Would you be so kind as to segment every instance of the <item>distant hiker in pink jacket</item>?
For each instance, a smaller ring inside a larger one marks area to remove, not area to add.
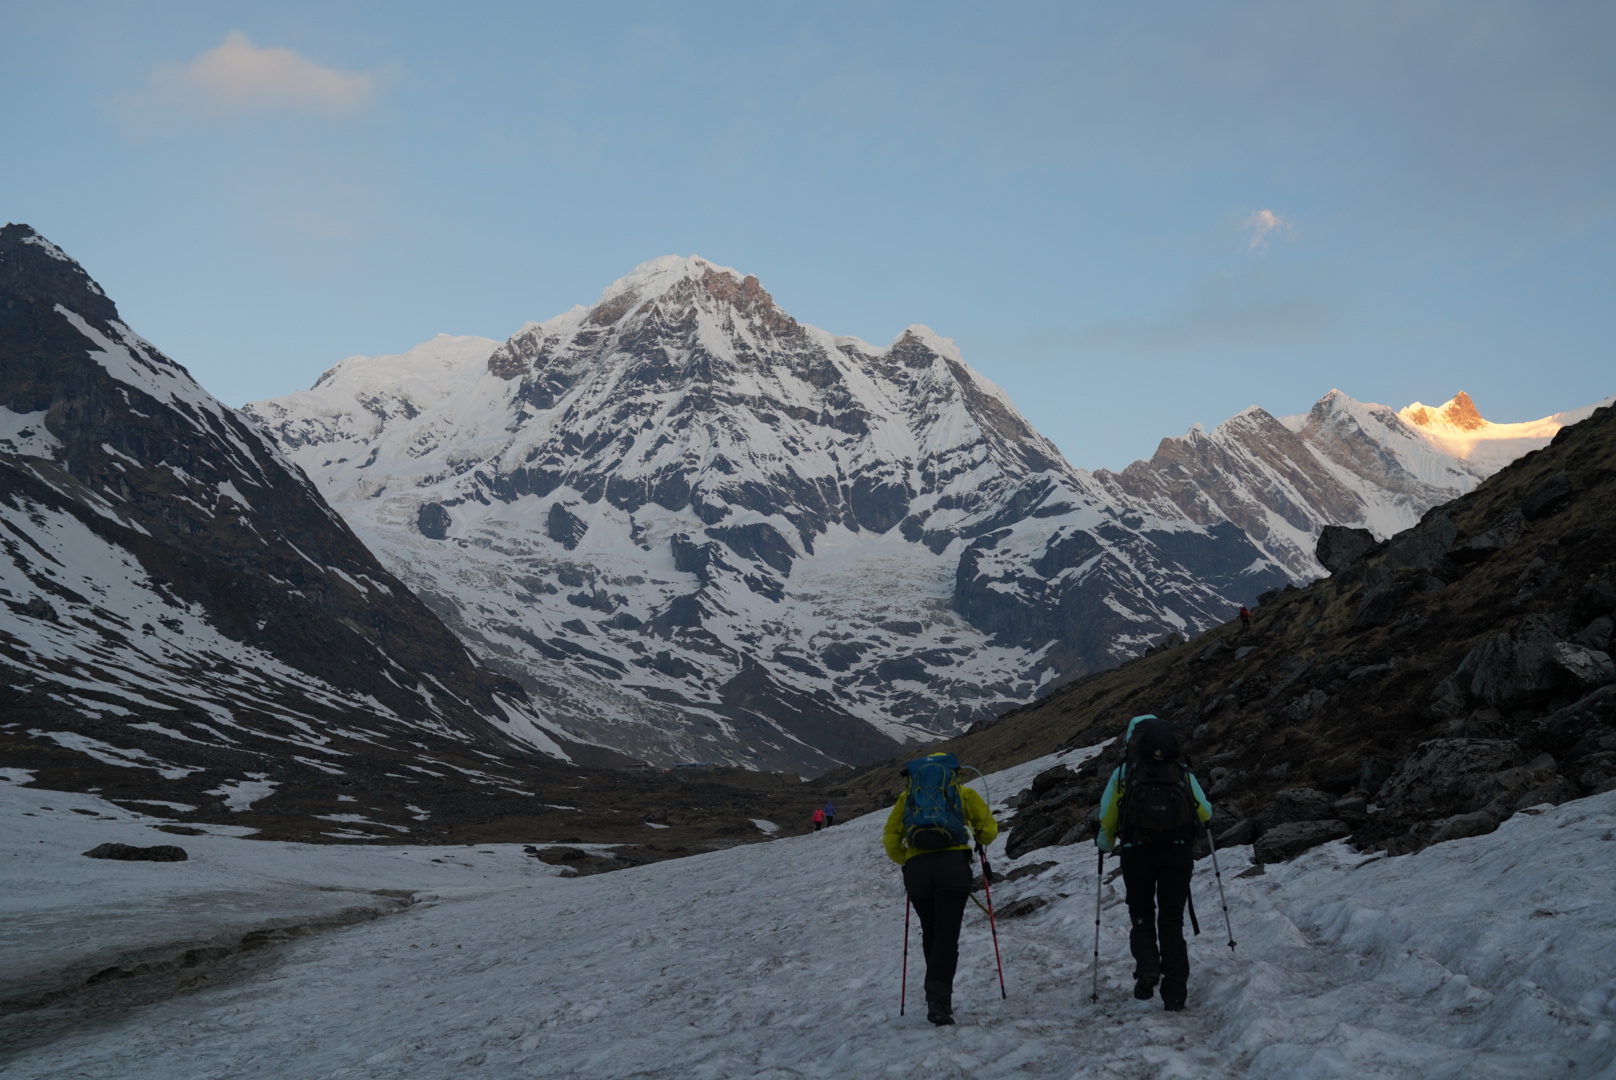
[[[825,821],[825,813],[823,808],[816,808],[813,812],[812,818],[815,832],[819,831],[824,827]]]

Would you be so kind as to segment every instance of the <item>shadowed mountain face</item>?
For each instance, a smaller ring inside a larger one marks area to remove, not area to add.
[[[694,258],[668,258],[646,264],[607,289],[598,303],[522,329],[507,342],[441,337],[401,356],[346,359],[306,391],[244,409],[299,463],[383,561],[430,604],[484,661],[518,680],[571,735],[657,760],[705,759],[814,773],[986,719],[1060,681],[1119,661],[1166,634],[1205,626],[1288,576],[1227,519],[1203,523],[1117,499],[1032,430],[1003,392],[969,368],[950,341],[913,326],[884,348],[796,323],[754,279]]]
[[[0,524],[0,664],[5,682],[7,763],[74,787],[91,776],[109,792],[141,777],[143,795],[219,807],[240,784],[257,791],[328,788],[446,755],[467,766],[477,751],[505,758],[517,770],[563,750],[542,730],[521,686],[476,662],[440,620],[373,557],[297,468],[257,428],[209,396],[177,365],[123,324],[114,304],[75,262],[25,225],[0,229]]]

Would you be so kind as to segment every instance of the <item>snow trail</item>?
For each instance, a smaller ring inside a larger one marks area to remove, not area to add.
[[[1100,1005],[1089,1005],[1094,851],[1086,845],[1032,852],[1020,864],[1054,862],[1042,873],[994,888],[998,907],[1035,894],[1049,902],[1033,914],[1000,922],[1009,1000],[1000,1002],[986,917],[968,907],[955,995],[958,1027],[934,1030],[917,1007],[897,1017],[904,906],[898,874],[879,849],[880,813],[824,831],[590,878],[564,879],[506,846],[445,849],[318,848],[196,837],[197,859],[230,876],[261,864],[254,881],[414,882],[440,892],[402,915],[291,943],[252,977],[157,1002],[22,1052],[5,1066],[13,1077],[390,1077],[540,1077],[622,1078],[1059,1077],[1612,1077],[1616,974],[1616,792],[1510,820],[1498,832],[1397,859],[1364,858],[1335,843],[1246,879],[1250,848],[1225,852],[1224,872],[1239,950],[1228,954],[1208,864],[1198,864],[1195,889],[1205,932],[1191,943],[1190,1011],[1174,1015],[1133,999],[1119,880],[1105,886]],[[1000,805],[1053,757],[988,778]],[[49,825],[109,839],[107,823],[81,818]],[[159,874],[170,867],[123,863],[98,874]],[[9,821],[16,799],[46,794],[0,784]],[[912,942],[911,1006],[918,1006],[918,929]],[[71,838],[50,836],[55,847],[77,859]],[[34,841],[20,836],[1,847],[19,852]]]

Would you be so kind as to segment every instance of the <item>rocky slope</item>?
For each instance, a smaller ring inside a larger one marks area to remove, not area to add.
[[[390,567],[423,597],[485,662],[519,680],[570,735],[658,760],[692,758],[812,772],[893,753],[897,746],[990,718],[1059,681],[1126,659],[1161,637],[1218,622],[1230,607],[1288,579],[1231,521],[1201,522],[1116,500],[1093,476],[1073,469],[946,340],[917,325],[883,348],[800,324],[778,308],[756,279],[693,257],[649,262],[607,289],[598,303],[525,327],[504,344],[442,337],[402,356],[347,359],[308,391],[246,407]]]
[[[1485,833],[1516,811],[1616,788],[1616,669],[1609,656],[1616,606],[1616,407],[1558,432],[1549,447],[1530,453],[1385,542],[1343,529],[1329,529],[1317,547],[1332,575],[1305,588],[1288,590],[1260,609],[1249,634],[1230,625],[1073,684],[977,733],[941,745],[987,770],[1116,736],[1131,715],[1149,711],[1177,721],[1219,810],[1222,844],[1256,843],[1259,860],[1277,861],[1333,837],[1396,854],[1452,838]],[[1014,856],[1092,837],[1091,813],[1121,749],[1116,744],[1074,773],[1060,767],[1038,778],[1020,799],[1009,844]],[[875,805],[893,792],[896,762],[825,780],[850,805]]]

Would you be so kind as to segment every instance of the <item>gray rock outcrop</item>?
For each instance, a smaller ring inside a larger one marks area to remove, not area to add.
[[[1258,863],[1270,863],[1287,861],[1312,848],[1331,841],[1345,838],[1351,834],[1351,828],[1341,820],[1326,820],[1293,822],[1275,826],[1265,831],[1255,844],[1254,857]]]
[[[188,860],[188,855],[183,848],[172,845],[161,845],[144,847],[115,843],[104,843],[82,853],[86,857],[109,860],[128,861],[178,862]]]
[[[1332,575],[1339,573],[1364,556],[1376,543],[1374,535],[1367,529],[1328,525],[1321,532],[1315,548],[1315,557]]]

